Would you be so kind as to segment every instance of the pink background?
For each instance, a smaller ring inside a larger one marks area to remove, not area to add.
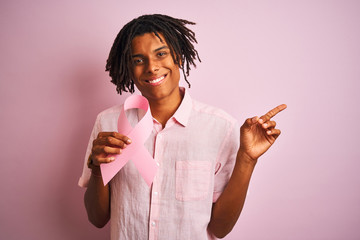
[[[0,239],[109,239],[109,228],[97,229],[88,223],[83,204],[83,190],[76,185],[81,172],[86,145],[97,113],[106,108],[122,102],[125,96],[118,96],[105,71],[105,62],[112,43],[120,28],[131,19],[145,13],[164,13],[198,22],[194,28],[199,42],[197,47],[203,61],[191,74],[191,95],[201,101],[223,108],[242,122],[248,117],[261,114],[280,103],[287,103],[289,108],[275,119],[283,133],[273,148],[261,158],[253,177],[244,211],[234,229],[226,239],[300,239],[360,239],[360,163],[359,128],[360,52],[360,1],[275,0],[271,1],[204,1],[184,0],[177,3],[170,1],[113,1],[72,1],[41,1],[9,0],[0,2],[0,66],[1,156]]]

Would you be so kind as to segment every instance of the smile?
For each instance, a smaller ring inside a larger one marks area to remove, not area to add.
[[[147,80],[145,81],[148,82],[150,84],[155,86],[161,84],[164,80],[167,75],[164,75],[160,77],[155,79]]]

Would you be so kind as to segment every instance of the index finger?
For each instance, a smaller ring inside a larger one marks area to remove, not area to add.
[[[127,143],[131,143],[131,141],[128,137],[117,132],[101,132],[98,134],[98,138],[101,137],[113,137],[123,141]]]
[[[265,122],[269,120],[280,112],[287,108],[287,105],[286,104],[282,104],[274,108],[261,117],[261,119]]]

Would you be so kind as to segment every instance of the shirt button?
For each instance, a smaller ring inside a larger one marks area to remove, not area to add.
[[[156,162],[156,165],[159,166],[160,166],[159,162]]]
[[[158,191],[157,193],[155,190],[154,195],[158,195]]]
[[[153,227],[156,225],[155,221],[152,221],[151,224]]]

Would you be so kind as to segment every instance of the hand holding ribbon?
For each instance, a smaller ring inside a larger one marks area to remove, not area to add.
[[[114,155],[115,160],[112,162],[100,165],[104,185],[106,185],[120,170],[129,160],[132,160],[134,164],[145,181],[150,187],[156,174],[158,167],[155,161],[144,146],[144,143],[152,132],[153,126],[153,122],[147,99],[140,95],[132,95],[126,99],[124,104],[122,107],[118,121],[118,132],[129,137],[133,141],[124,149],[122,149],[122,153],[118,155]],[[146,112],[143,118],[138,122],[134,128],[130,124],[126,116],[125,111],[133,108],[137,108],[145,110]]]

